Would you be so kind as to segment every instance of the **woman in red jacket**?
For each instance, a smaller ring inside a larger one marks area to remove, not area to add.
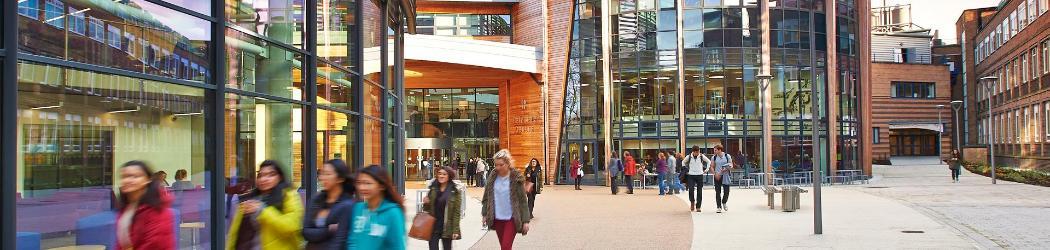
[[[628,188],[627,194],[633,194],[633,177],[637,171],[636,167],[636,163],[634,159],[629,151],[624,150],[623,154],[624,164],[624,172],[626,184]]]
[[[141,161],[129,161],[120,167],[120,202],[116,226],[117,232],[117,249],[150,249],[162,250],[175,249],[174,222],[174,216],[170,209],[172,199],[165,189],[151,179],[153,172],[147,164]]]
[[[582,177],[579,173],[579,169],[581,168],[581,164],[578,159],[574,159],[571,164],[571,166],[570,173],[575,185],[575,190],[582,190],[580,187],[580,182]]]

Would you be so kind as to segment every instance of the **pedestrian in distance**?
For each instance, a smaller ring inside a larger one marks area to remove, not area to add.
[[[571,165],[570,173],[575,185],[575,190],[583,190],[580,188],[580,184],[583,174],[583,173],[579,159],[574,159]]]
[[[624,166],[622,161],[618,157],[617,151],[613,151],[608,162],[607,166],[610,183],[611,191],[612,195],[617,195],[619,190],[618,189],[618,180],[620,175],[623,171]]]
[[[957,150],[952,150],[949,161],[948,161],[953,183],[957,183],[959,181],[959,177],[961,173],[961,167],[962,169],[959,153]]]
[[[154,173],[146,163],[141,161],[130,161],[123,164],[120,169],[120,193],[116,226],[117,249],[155,249],[162,250],[175,249],[174,220],[174,213],[170,208],[173,199],[161,182],[152,179]]]
[[[525,181],[524,176],[513,169],[513,159],[508,149],[502,149],[493,156],[495,168],[488,176],[482,202],[482,216],[486,227],[495,231],[500,243],[501,249],[508,250],[512,249],[513,244],[516,234],[526,235],[529,230],[529,223],[532,217],[528,209],[526,193],[524,189]]]
[[[356,192],[350,169],[343,160],[333,159],[325,162],[322,168],[318,173],[318,183],[322,190],[315,195],[309,202],[303,222],[303,236],[307,243],[305,249],[310,250],[347,249],[347,238],[349,231],[352,207],[356,203],[354,196]]]
[[[355,179],[357,194],[361,201],[354,205],[352,210],[353,218],[348,243],[350,250],[406,250],[406,238],[407,234],[403,204],[404,200],[394,186],[390,176],[383,166],[371,165],[360,170]]]
[[[483,187],[484,183],[485,183],[486,179],[485,179],[487,171],[488,168],[487,163],[484,159],[479,156],[477,158],[476,156],[477,168],[475,174],[477,179],[475,183],[475,187]]]
[[[633,177],[637,172],[636,163],[630,152],[625,150],[623,153],[624,155],[623,159],[624,163],[624,177],[628,190],[626,194],[633,194]]]
[[[466,175],[467,185],[470,186],[474,185],[475,178],[477,167],[477,159],[475,158],[469,158],[467,162],[465,173]]]
[[[295,250],[300,249],[302,241],[302,220],[304,216],[303,204],[296,189],[291,186],[283,169],[275,160],[265,160],[260,164],[255,184],[256,188],[240,200],[239,207],[230,224],[227,239],[227,249]]]
[[[715,199],[718,210],[717,213],[721,213],[724,211],[728,211],[727,204],[729,197],[729,187],[731,183],[730,176],[730,172],[734,167],[734,163],[731,155],[724,152],[724,149],[722,145],[714,145],[714,154],[711,159],[712,165],[710,168],[712,172],[716,194]]]
[[[704,154],[700,153],[700,148],[694,144],[689,155],[684,157],[683,164],[686,168],[686,183],[690,204],[690,211],[701,212],[702,194],[704,183],[704,178],[703,174],[708,171],[708,166],[710,165],[710,161]]]
[[[533,212],[537,194],[541,193],[542,185],[543,172],[539,162],[537,158],[532,158],[526,168],[524,173],[526,181],[531,183],[532,188],[526,191],[528,195],[528,202],[530,214],[534,214]]]
[[[669,174],[667,178],[670,183],[670,188],[673,192],[673,194],[679,194],[683,189],[684,191],[684,186],[682,185],[680,176],[681,158],[674,150],[668,150],[668,166]]]
[[[423,199],[423,211],[428,213],[434,217],[435,221],[432,228],[433,232],[433,236],[429,241],[429,250],[437,250],[440,244],[444,250],[452,250],[452,241],[461,239],[460,222],[462,217],[461,211],[463,204],[463,191],[461,186],[453,181],[457,176],[456,171],[450,167],[445,167],[437,170],[435,181],[431,182],[427,196]]]
[[[665,195],[665,189],[669,192],[667,180],[668,170],[667,161],[667,157],[665,152],[661,152],[658,154],[658,158],[655,162],[656,167],[657,179],[659,190],[659,195]]]

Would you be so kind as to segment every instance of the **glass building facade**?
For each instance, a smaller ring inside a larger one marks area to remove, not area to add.
[[[744,172],[761,172],[762,114],[758,75],[761,68],[761,29],[759,0],[610,0],[607,20],[603,20],[602,0],[576,0],[573,15],[559,157],[559,180],[568,181],[568,168],[575,159],[584,166],[585,182],[605,183],[602,173],[605,143],[617,152],[630,151],[637,161],[651,165],[659,151],[670,150],[681,152],[696,145],[709,154],[712,147],[721,143]],[[869,12],[858,8],[855,0],[838,0],[834,24],[826,23],[825,0],[769,0],[771,66],[772,161],[779,171],[802,171],[812,169],[812,133],[813,103],[818,104],[819,130],[818,150],[826,159],[832,155],[839,169],[861,169],[858,157],[858,103],[860,63],[858,48],[858,16]],[[827,44],[828,29],[837,25],[836,44],[838,50],[829,52]],[[827,73],[828,52],[837,58],[838,72]],[[828,93],[827,77],[838,78],[837,93]],[[837,110],[832,124],[828,122],[828,107]],[[828,95],[836,95],[839,102],[828,105]],[[611,88],[610,101],[605,101],[604,88]],[[606,104],[610,105],[610,118],[602,115]],[[603,34],[602,24],[611,25],[609,34]],[[605,69],[611,74],[608,82],[602,81]],[[609,39],[610,47],[603,50],[602,39]],[[612,141],[603,140],[606,128],[611,135]],[[608,69],[602,65],[607,52],[609,60]],[[836,131],[836,137],[828,137],[828,131]],[[828,123],[836,126],[834,130],[828,130]],[[828,143],[829,138],[835,138],[836,144]],[[611,125],[607,128],[603,124],[607,119]]]
[[[405,89],[405,110],[407,139],[406,144],[406,175],[408,179],[422,179],[420,160],[432,159],[437,166],[452,166],[453,161],[459,161],[458,166],[465,166],[466,161],[473,157],[481,157],[488,158],[499,150],[499,88],[422,88],[420,89]]]
[[[184,0],[5,0],[3,11],[3,156],[3,250],[26,247],[44,249],[77,245],[113,245],[115,207],[121,163],[141,159],[167,176],[154,176],[168,185],[180,183],[179,188],[172,188],[178,248],[220,249],[224,241],[226,218],[240,186],[251,188],[259,162],[276,160],[305,199],[317,191],[316,172],[324,160],[341,158],[356,168],[376,164],[387,167],[403,190],[403,119],[403,35],[414,18],[414,0],[345,0],[196,1]]]

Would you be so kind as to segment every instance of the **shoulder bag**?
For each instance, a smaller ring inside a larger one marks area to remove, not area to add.
[[[420,240],[429,241],[433,235],[433,230],[435,219],[433,216],[426,212],[418,212],[414,218],[412,224],[412,226],[409,232],[409,237]]]

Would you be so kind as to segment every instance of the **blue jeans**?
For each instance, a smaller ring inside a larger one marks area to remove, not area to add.
[[[685,189],[685,188],[678,177],[679,176],[670,175],[671,182],[670,186],[670,190],[674,190],[676,192],[680,192]]]
[[[664,195],[665,194],[665,190],[667,187],[667,183],[665,182],[667,177],[667,174],[665,173],[659,173],[658,176],[658,180],[657,180],[659,188],[659,193],[660,195]]]

